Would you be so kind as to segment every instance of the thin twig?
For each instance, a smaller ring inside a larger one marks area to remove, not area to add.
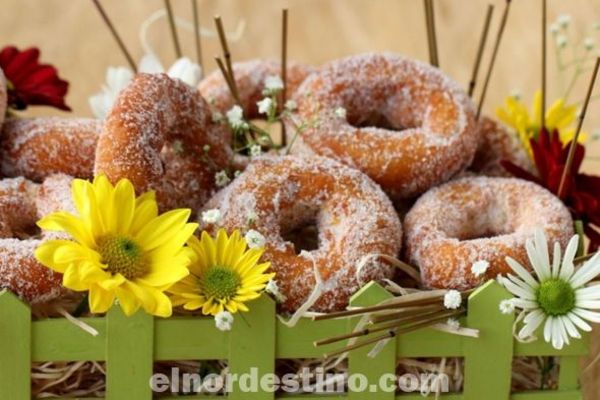
[[[191,0],[192,5],[193,19],[195,39],[195,45],[197,64],[200,66],[202,75],[204,75],[204,70],[202,57],[202,53],[200,32],[200,28],[198,7],[197,0]]]
[[[282,11],[282,21],[281,64],[280,66],[281,70],[281,78],[283,85],[281,93],[281,97],[279,109],[282,111],[284,110],[287,97],[287,56],[288,34],[288,9],[284,8]],[[287,143],[287,139],[285,129],[285,125],[286,124],[282,123],[281,140],[281,146],[285,147]]]
[[[564,193],[567,177],[570,174],[577,144],[587,110],[594,87],[600,65],[600,57],[597,57],[596,62],[583,107],[578,117],[578,122],[576,130],[570,146],[569,151],[563,172],[561,178],[558,191],[558,197],[562,198]]]
[[[424,4],[426,24],[428,44],[429,52],[430,64],[436,67],[439,67],[439,63],[437,47],[437,40],[435,26],[435,16],[434,9],[433,0],[424,0]]]
[[[119,35],[111,21],[106,13],[99,0],[92,0],[102,17],[116,41],[118,45],[125,57],[131,69],[135,72],[137,72],[137,67],[131,55],[127,49],[123,41]]]
[[[164,3],[166,10],[172,38],[177,59],[182,57],[182,53],[180,45],[173,13],[171,2],[170,0],[164,0]]]
[[[502,38],[506,25],[508,18],[511,2],[511,0],[506,0],[505,6],[501,22],[498,30],[494,47],[486,75],[483,88],[480,97],[477,110],[476,119],[479,120],[489,84]]]
[[[470,82],[469,81],[468,93],[470,97],[472,96],[475,88],[482,58],[487,40],[488,36],[494,9],[494,5],[489,3],[487,10],[486,16],[480,40],[476,57],[474,65]]]
[[[233,90],[234,98],[238,99],[239,103],[239,95],[232,65],[231,55],[221,17],[217,15],[214,19],[223,53],[228,74],[231,80]]]
[[[541,77],[542,81],[541,90],[541,114],[540,129],[545,129],[545,124],[547,88],[547,78],[546,74],[547,70],[547,0],[542,0],[542,72]]]
[[[214,57],[214,58],[219,68],[231,94],[234,98],[234,100],[238,105],[239,103],[239,98],[237,97],[237,93],[234,90],[234,85],[230,76],[221,58],[217,56]]]

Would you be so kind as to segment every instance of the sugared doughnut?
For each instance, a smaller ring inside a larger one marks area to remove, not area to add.
[[[102,122],[95,119],[77,118],[41,117],[39,118],[10,118],[5,121],[0,138],[0,172],[7,177],[23,176],[34,181],[40,182],[45,178],[53,174],[62,173],[79,178],[90,179],[93,175],[95,152],[98,136],[102,128]]]
[[[45,303],[58,297],[64,293],[61,275],[38,263],[34,256],[34,251],[44,239],[57,238],[57,234],[38,234],[35,224],[38,219],[51,212],[62,210],[73,211],[73,206],[69,195],[71,178],[64,175],[56,175],[48,178],[40,185],[22,178],[6,179],[0,181],[0,289],[8,289],[31,304]]]
[[[460,87],[435,68],[420,62],[389,54],[366,54],[333,61],[308,77],[298,89],[295,98],[299,110],[285,127],[291,143],[296,132],[295,126],[305,126],[292,148],[292,152],[310,152],[330,157],[361,170],[378,183],[394,200],[414,197],[435,185],[446,181],[471,163],[477,144],[477,133],[472,102]]]
[[[537,228],[543,229],[550,243],[558,242],[564,247],[573,234],[573,222],[569,212],[560,200],[545,189],[533,183],[514,178],[486,177],[469,177],[455,180],[430,190],[420,198],[406,216],[404,222],[406,255],[410,262],[421,268],[422,280],[426,288],[449,288],[462,290],[474,287],[486,280],[511,271],[504,259],[510,256],[524,265],[530,265],[525,248],[526,239],[532,239]],[[476,277],[471,270],[473,263],[484,260],[490,264],[484,276]]]
[[[534,169],[533,163],[526,150],[521,144],[517,136],[513,134],[500,124],[494,120],[488,117],[482,117],[479,123],[479,144],[472,163],[469,170],[482,175],[491,176],[501,176],[508,177],[512,175],[507,172],[501,164],[501,161],[505,160],[509,161],[522,168],[533,173]]]
[[[179,80],[169,78],[166,74],[138,74],[120,94],[107,118],[97,146],[95,172],[105,174],[113,183],[124,177],[130,179],[138,191],[156,190],[159,203],[163,208],[190,207],[197,211],[210,196],[215,186],[215,174],[228,166],[231,156],[229,137],[222,126],[212,122],[210,108],[196,89],[191,88]],[[166,157],[171,161],[163,159],[164,148],[171,148]],[[176,185],[169,176],[179,181]],[[185,174],[185,182],[181,174]]]
[[[279,76],[281,69],[279,62],[266,60],[253,60],[244,62],[239,62],[232,65],[240,99],[240,105],[244,111],[244,118],[249,119],[255,119],[264,118],[264,115],[259,115],[256,103],[265,97],[263,93],[265,86],[265,79],[270,76]],[[198,87],[202,95],[215,110],[224,114],[236,104],[219,69],[215,71],[202,80]],[[311,67],[293,62],[288,64],[286,74],[287,94],[289,99],[310,72],[314,71]]]
[[[209,202],[206,208],[218,208],[222,215],[216,226],[204,224],[204,228],[209,230],[223,227],[229,231],[239,229],[244,233],[251,229],[257,231],[266,238],[264,258],[271,262],[279,286],[286,299],[282,306],[286,311],[293,311],[306,301],[315,285],[313,261],[324,281],[324,292],[312,309],[324,312],[342,309],[347,306],[349,297],[368,281],[391,277],[393,273],[391,267],[377,261],[371,262],[357,274],[357,266],[367,255],[382,254],[396,257],[401,245],[401,224],[390,201],[375,183],[359,171],[345,166],[333,160],[321,157],[306,158],[295,156],[278,157],[266,156],[253,161],[241,175]],[[307,254],[303,253],[288,239],[292,233],[311,225],[316,226],[318,241],[316,249],[306,249]]]
[[[1,68],[0,69],[0,127],[1,127],[4,121],[7,108],[7,103],[8,99],[7,94],[7,84],[6,79],[3,72]]]

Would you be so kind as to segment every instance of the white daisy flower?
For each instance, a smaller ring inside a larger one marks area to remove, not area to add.
[[[218,187],[222,187],[227,185],[230,181],[231,180],[225,170],[221,170],[215,174],[215,183]]]
[[[550,260],[547,240],[543,231],[537,230],[533,241],[527,241],[526,248],[531,266],[535,272],[535,277],[524,267],[512,258],[506,258],[507,262],[516,275],[509,274],[503,281],[506,288],[516,297],[512,300],[515,306],[525,312],[524,325],[518,334],[522,338],[529,338],[543,325],[544,340],[559,350],[570,343],[570,338],[581,338],[579,330],[592,331],[588,322],[600,323],[600,313],[592,311],[600,309],[600,286],[584,286],[600,274],[600,253],[596,254],[576,270],[574,260],[580,240],[577,235],[571,238],[565,250],[564,258],[561,257],[561,249],[558,243],[554,244],[552,264]]]
[[[228,122],[232,129],[237,130],[244,129],[248,126],[244,119],[243,110],[239,105],[234,105],[230,110],[226,112],[226,117]]]
[[[501,301],[499,308],[502,314],[514,314],[515,310],[515,305],[512,298],[507,300],[505,300]]]
[[[285,301],[286,300],[286,296],[282,294],[280,290],[276,281],[274,280],[270,280],[265,288],[266,292],[271,294],[276,300],[276,301],[281,303]]]
[[[265,246],[266,240],[264,236],[259,232],[255,230],[251,229],[245,235],[245,239],[247,243],[249,248],[261,248]]]
[[[476,277],[480,277],[484,275],[487,271],[490,265],[488,261],[484,260],[479,260],[472,264],[471,271]]]
[[[205,223],[210,224],[214,224],[218,223],[221,218],[221,213],[219,209],[212,209],[202,212],[202,221]]]
[[[259,114],[263,114],[267,115],[270,113],[273,106],[273,101],[270,97],[266,97],[256,103],[258,107],[258,110]]]
[[[250,156],[253,157],[257,157],[261,155],[262,153],[262,149],[260,145],[256,144],[255,144],[250,147]]]
[[[125,67],[108,67],[106,74],[106,82],[103,86],[101,92],[94,95],[89,98],[90,107],[95,117],[99,119],[105,119],[121,91],[130,83],[134,75],[130,69]]]
[[[226,311],[222,311],[215,315],[215,324],[218,329],[222,331],[229,331],[232,329],[232,325],[234,321],[234,317],[233,316],[230,312]]]
[[[461,306],[462,302],[462,297],[461,293],[456,290],[450,290],[445,294],[444,299],[444,306],[448,309],[457,309]]]
[[[347,115],[346,109],[342,107],[337,107],[334,112],[336,116],[340,118],[345,119]]]
[[[264,83],[264,88],[263,92],[264,94],[268,94],[270,95],[278,92],[282,90],[284,86],[280,76],[276,75],[270,75],[265,78]]]
[[[285,109],[289,111],[294,111],[297,109],[297,105],[296,101],[292,100],[287,100],[285,104]]]

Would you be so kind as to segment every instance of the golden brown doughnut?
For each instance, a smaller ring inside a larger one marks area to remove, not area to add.
[[[277,157],[265,156],[254,160],[243,173],[210,201],[206,208],[218,208],[222,215],[217,225],[204,224],[204,228],[211,230],[222,227],[229,231],[239,229],[244,233],[251,229],[257,231],[266,238],[264,258],[271,262],[279,287],[286,299],[282,306],[286,311],[293,311],[306,301],[314,286],[313,259],[324,282],[324,292],[312,309],[324,312],[346,308],[351,295],[359,289],[361,284],[384,278],[391,278],[393,272],[390,266],[378,261],[371,262],[357,274],[357,265],[369,255],[380,254],[396,256],[400,249],[402,232],[400,222],[390,201],[380,188],[365,175],[333,160],[322,157],[305,158],[296,156]],[[290,233],[311,225],[316,225],[318,240],[317,248],[303,255],[288,238]]]
[[[414,197],[435,185],[446,181],[471,164],[477,145],[477,133],[472,102],[460,87],[435,68],[420,62],[390,54],[365,54],[331,62],[307,78],[296,92],[297,113],[285,124],[290,143],[296,132],[294,126],[306,126],[291,149],[294,153],[315,153],[333,158],[363,171],[376,182],[395,200]]]
[[[482,175],[491,176],[501,176],[508,177],[513,176],[507,172],[501,164],[501,161],[506,160],[527,170],[533,173],[534,169],[533,163],[526,150],[520,142],[517,136],[508,131],[504,126],[492,119],[484,116],[479,123],[479,144],[472,163],[469,170]]]
[[[232,65],[240,99],[240,105],[244,111],[245,119],[257,119],[264,118],[264,115],[259,115],[256,103],[265,97],[263,93],[265,79],[270,76],[279,76],[281,68],[279,62],[267,60],[252,60],[244,62],[239,62]],[[202,95],[216,111],[224,114],[234,106],[235,102],[219,69],[215,71],[202,80],[198,87]],[[290,99],[299,85],[303,82],[307,75],[313,71],[311,67],[301,64],[292,62],[287,65],[286,79],[287,83],[287,95]]]
[[[122,178],[129,178],[140,193],[152,189],[156,190],[159,203],[163,208],[189,207],[198,210],[210,196],[215,186],[215,174],[228,166],[231,156],[229,137],[221,125],[212,123],[209,107],[196,89],[191,88],[179,80],[169,78],[166,74],[138,74],[120,94],[105,122],[105,126],[99,138],[96,154],[95,174],[104,173],[113,183]],[[163,158],[164,148],[170,148],[167,160]],[[186,171],[185,180],[180,176],[179,171]]]
[[[23,176],[34,181],[40,182],[45,178],[53,174],[62,173],[75,177],[86,179],[93,177],[93,171],[95,152],[98,136],[102,128],[102,122],[96,119],[78,118],[39,117],[41,118],[10,118],[5,121],[0,138],[0,172],[7,177]]]
[[[72,178],[65,175],[57,175],[48,178],[40,185],[22,178],[4,179],[0,181],[0,289],[8,289],[31,304],[45,303],[58,297],[65,292],[62,286],[62,275],[38,263],[34,255],[35,249],[46,239],[62,237],[55,233],[44,233],[40,236],[36,231],[35,223],[46,214],[61,210],[74,211],[70,196],[70,185]]]
[[[463,290],[477,286],[486,280],[511,271],[504,258],[511,257],[524,265],[530,265],[525,248],[525,240],[533,238],[536,229],[543,229],[550,243],[559,242],[564,248],[573,234],[573,223],[569,211],[559,199],[542,187],[530,182],[514,178],[486,177],[470,177],[455,180],[428,191],[417,201],[404,220],[406,255],[409,261],[420,268],[424,285],[428,288],[443,288]],[[471,270],[473,263],[485,260],[490,264],[485,276],[476,277]]]

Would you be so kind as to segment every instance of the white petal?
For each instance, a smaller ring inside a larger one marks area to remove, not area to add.
[[[165,70],[159,59],[153,53],[149,53],[144,55],[140,61],[138,67],[138,71],[144,73],[161,73],[165,72]]]
[[[198,85],[201,79],[202,73],[200,66],[194,63],[187,57],[182,57],[177,60],[169,69],[166,73],[172,78],[179,79],[190,86],[195,87]]]
[[[590,281],[600,274],[600,253],[598,253],[585,263],[573,276],[570,281],[571,285],[575,288],[582,286]]]
[[[597,310],[600,309],[600,300],[579,300],[579,298],[576,302],[576,306],[581,308]]]
[[[552,324],[551,339],[552,345],[555,349],[560,350],[564,347],[564,342],[562,334],[560,321],[556,318],[554,318]]]
[[[531,310],[538,309],[539,307],[539,303],[538,305],[537,301],[521,299],[522,298],[514,298],[513,300],[513,304],[518,308],[525,310]]]
[[[99,119],[105,119],[108,114],[110,107],[106,107],[106,103],[105,99],[106,97],[104,93],[99,93],[92,96],[88,99],[91,110],[95,117]]]
[[[557,317],[556,319],[562,341],[568,345],[570,345],[570,339],[568,334],[562,317]]]
[[[523,281],[514,275],[510,274],[506,274],[506,279],[508,279],[515,284],[525,290],[529,292],[535,292],[535,289],[533,288],[527,283]]]
[[[549,247],[548,242],[543,229],[537,229],[534,236],[535,238],[535,242],[536,252],[538,256],[540,261],[544,268],[548,268],[546,269],[549,276],[551,274],[550,267],[550,263],[548,247]]]
[[[600,300],[600,285],[594,285],[588,287],[580,288],[576,290],[576,296],[577,300]]]
[[[537,276],[539,281],[544,281],[550,277],[550,266],[544,263],[542,254],[538,254],[538,250],[534,244],[534,242],[529,239],[526,243],[526,250],[531,264]],[[537,239],[537,231],[536,232],[536,241]],[[547,247],[546,252],[547,254]]]
[[[519,337],[523,339],[528,337],[532,335],[539,327],[544,321],[545,315],[542,311],[538,309],[530,313],[525,317],[524,321],[525,325],[524,326],[519,333]]]
[[[600,323],[600,313],[595,312],[587,310],[580,308],[575,308],[573,311],[574,313],[585,320],[596,323]]]
[[[578,328],[584,331],[588,332],[592,331],[592,327],[586,322],[578,316],[572,312],[570,312],[567,316]]]
[[[566,329],[567,332],[572,338],[579,339],[581,338],[581,335],[577,329],[574,324],[568,316],[562,316],[561,319],[563,324]]]
[[[553,279],[558,277],[560,272],[561,258],[561,248],[559,243],[555,241],[554,247],[554,251],[552,263],[552,275]]]
[[[526,290],[512,282],[512,281],[508,279],[504,279],[504,283],[506,288],[507,289],[516,296],[528,300],[534,300],[536,299],[535,295],[532,291]]]
[[[510,257],[506,257],[506,261],[516,274],[524,281],[535,290],[539,287],[539,282],[535,280],[535,278],[518,262]]]
[[[562,263],[562,267],[560,273],[560,278],[565,280],[569,280],[572,276],[574,272],[574,258],[577,252],[579,244],[579,236],[575,234],[570,240],[566,248],[564,257]]]
[[[550,316],[548,316],[545,323],[544,328],[544,338],[547,343],[551,342],[552,337],[552,333],[553,321],[554,317]]]
[[[106,79],[107,91],[111,93],[116,97],[120,91],[124,89],[131,81],[134,75],[132,71],[128,68],[124,67],[109,67],[107,70]]]

